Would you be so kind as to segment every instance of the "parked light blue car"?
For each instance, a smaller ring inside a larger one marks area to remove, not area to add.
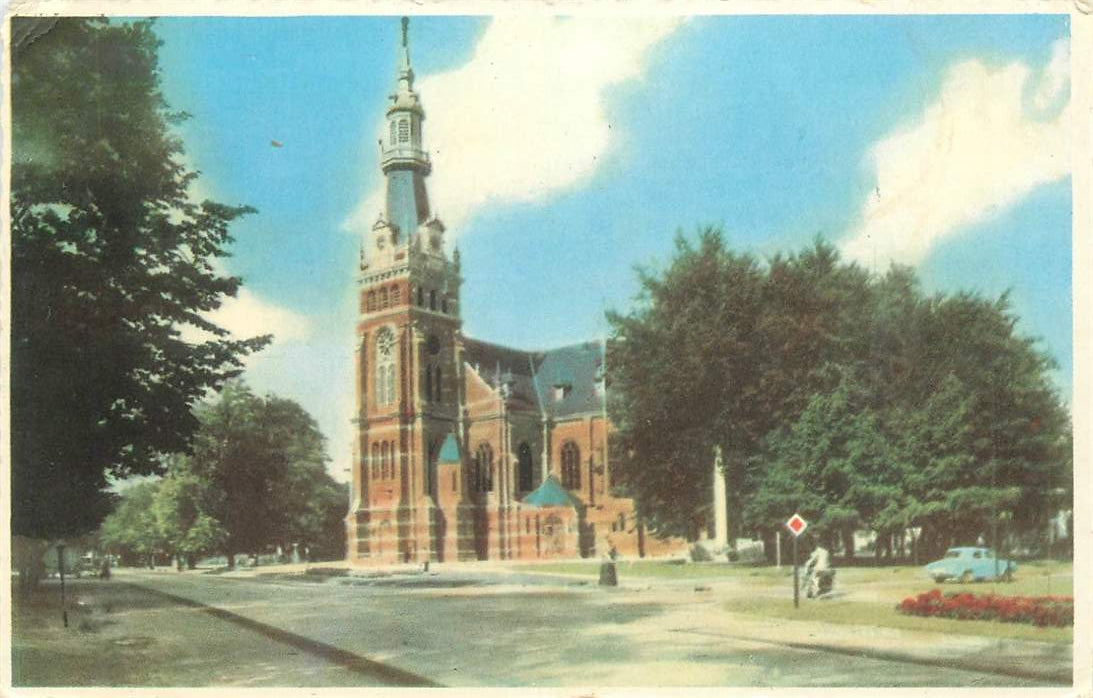
[[[1016,562],[1000,558],[996,560],[994,550],[982,547],[956,547],[948,549],[943,559],[926,564],[926,571],[935,582],[940,583],[953,578],[963,583],[975,581],[990,581],[998,579],[1005,581],[1012,581],[1013,575],[1017,568]]]

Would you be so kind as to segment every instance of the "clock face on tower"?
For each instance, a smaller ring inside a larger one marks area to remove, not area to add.
[[[392,356],[394,344],[394,336],[390,329],[384,328],[379,331],[376,344],[379,355],[384,358],[388,358]]]

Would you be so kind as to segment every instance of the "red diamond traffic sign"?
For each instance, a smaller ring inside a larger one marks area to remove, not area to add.
[[[799,515],[796,512],[785,524],[788,529],[792,532],[795,537],[799,536],[808,526],[808,522]]]

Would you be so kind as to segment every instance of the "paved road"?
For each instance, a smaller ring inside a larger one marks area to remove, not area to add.
[[[991,674],[867,658],[773,643],[729,633],[709,633],[707,621],[721,600],[683,588],[664,590],[604,590],[590,585],[527,583],[533,580],[461,573],[408,579],[390,578],[370,581],[340,580],[318,583],[274,578],[228,578],[196,573],[136,572],[118,575],[117,579],[219,609],[222,631],[244,646],[255,637],[275,638],[312,658],[316,666],[354,661],[362,683],[412,684],[414,676],[449,686],[1041,686],[1033,681]],[[231,650],[222,653],[230,663]]]

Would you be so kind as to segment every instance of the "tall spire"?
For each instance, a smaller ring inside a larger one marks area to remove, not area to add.
[[[387,124],[385,138],[381,140],[381,168],[387,179],[386,210],[382,220],[393,229],[392,242],[404,242],[417,232],[419,226],[429,221],[431,216],[424,178],[430,173],[431,165],[423,144],[422,127],[425,115],[420,103],[420,97],[413,87],[414,77],[409,51],[409,18],[403,17],[401,21],[401,40],[396,89],[390,96],[391,102],[386,112]]]
[[[399,69],[398,88],[398,92],[412,92],[414,76],[410,60],[408,32],[409,26],[409,18],[405,16],[401,18],[401,26],[402,30],[401,39],[400,65]]]

